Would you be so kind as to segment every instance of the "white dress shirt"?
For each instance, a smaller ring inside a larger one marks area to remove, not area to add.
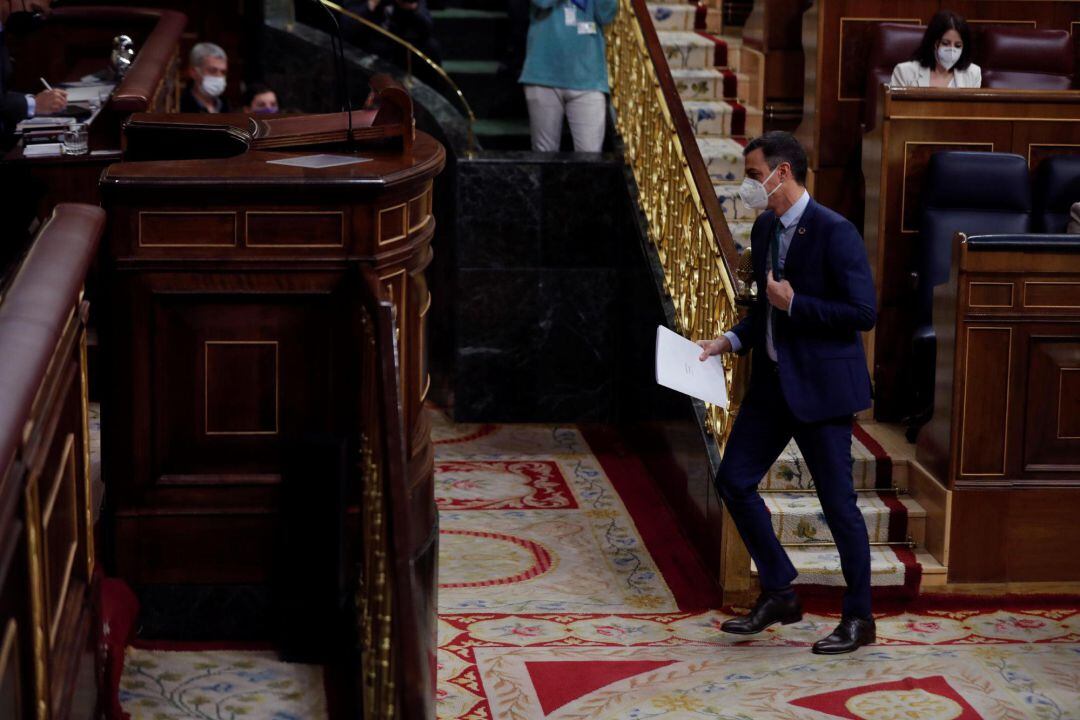
[[[812,196],[804,188],[802,194],[780,218],[782,229],[780,233],[779,252],[779,264],[781,271],[784,267],[787,253],[799,223]],[[766,315],[766,351],[769,357],[773,362],[777,362],[777,356],[773,337],[771,304]],[[729,341],[734,352],[741,352],[742,344],[735,332],[728,331],[723,334]],[[766,248],[766,275],[771,271],[771,251]],[[787,311],[790,317],[795,299],[793,295]],[[771,246],[772,237],[767,238]],[[774,231],[770,227],[769,234]]]

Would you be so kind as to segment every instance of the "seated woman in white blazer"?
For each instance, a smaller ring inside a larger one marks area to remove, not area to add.
[[[895,65],[889,85],[898,87],[980,88],[982,79],[979,66],[971,62],[972,49],[970,28],[962,17],[950,11],[942,10],[933,17],[912,60]]]

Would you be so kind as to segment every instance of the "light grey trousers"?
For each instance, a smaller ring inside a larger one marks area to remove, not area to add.
[[[555,152],[559,151],[564,115],[569,124],[575,152],[600,152],[605,132],[606,95],[599,91],[583,91],[535,85],[524,85],[529,116],[532,150],[538,152]]]

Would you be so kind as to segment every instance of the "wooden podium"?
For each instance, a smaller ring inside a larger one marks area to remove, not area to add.
[[[425,359],[425,319],[430,302],[424,271],[432,256],[432,179],[442,170],[446,156],[439,142],[413,129],[411,107],[376,141],[354,154],[362,162],[313,170],[270,162],[343,149],[248,150],[227,158],[125,162],[110,166],[100,181],[110,228],[102,260],[105,314],[100,317],[105,388],[102,403],[103,473],[108,479],[106,504],[113,523],[114,572],[132,584],[262,584],[270,579],[279,524],[284,459],[306,433],[341,437],[356,446],[363,443],[362,405],[373,391],[360,371],[370,350],[356,320],[365,276],[376,275],[384,297],[395,305],[411,521],[416,530],[407,552],[434,561],[436,519],[433,492],[433,459],[428,420],[420,409],[429,383]],[[295,136],[326,139],[327,116],[288,118]],[[364,509],[357,489],[350,484],[347,522],[354,527]],[[385,91],[384,108],[398,103],[404,92]],[[155,118],[134,117],[131,125],[151,123]]]

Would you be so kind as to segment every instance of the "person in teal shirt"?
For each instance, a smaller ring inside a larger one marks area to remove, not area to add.
[[[564,116],[569,124],[575,152],[599,152],[604,140],[606,100],[609,90],[603,28],[612,22],[617,10],[617,0],[532,0],[525,62],[519,81],[524,87],[529,114],[533,151],[552,152],[559,150]]]

